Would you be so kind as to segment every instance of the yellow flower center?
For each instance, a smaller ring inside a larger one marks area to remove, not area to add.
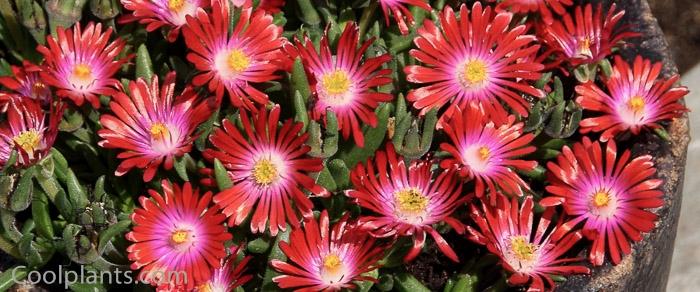
[[[335,272],[340,267],[342,263],[340,259],[337,255],[333,254],[328,254],[330,255],[325,256],[323,260],[323,267],[326,271]]]
[[[645,102],[643,98],[639,96],[633,96],[628,102],[628,107],[635,112],[638,113],[643,111],[645,107]]]
[[[233,72],[239,73],[245,71],[250,65],[250,59],[242,50],[238,49],[234,49],[229,53],[227,61],[230,68]]]
[[[426,208],[429,202],[428,198],[421,193],[418,189],[414,188],[407,188],[396,192],[395,196],[395,200],[399,208],[403,212],[412,213],[416,213],[423,212]]]
[[[275,165],[270,160],[266,159],[261,159],[255,163],[252,173],[255,181],[258,185],[266,186],[278,179],[279,175],[278,171]]]
[[[483,161],[487,160],[490,156],[490,149],[485,146],[481,146],[483,147],[480,147],[478,151],[479,151],[479,156]]]
[[[185,0],[168,0],[168,8],[172,11],[176,11],[174,12],[180,11],[180,9],[184,6],[185,2]]]
[[[592,41],[590,37],[585,37],[579,42],[578,53],[583,56],[592,57],[592,53],[590,48],[592,43]]]
[[[212,287],[211,286],[210,282],[208,282],[204,284],[199,286],[197,290],[199,292],[212,292],[214,291]]]
[[[602,191],[598,191],[594,196],[593,195],[592,202],[595,207],[603,207],[608,206],[608,205],[610,201],[610,195],[606,192]]]
[[[40,136],[38,132],[34,130],[31,130],[22,132],[18,135],[13,138],[14,142],[18,145],[27,153],[32,153],[39,147],[40,141]]]
[[[89,79],[92,77],[90,66],[89,68],[86,64],[79,64],[74,67],[73,73],[76,77],[84,80]]]
[[[524,261],[528,261],[532,260],[537,249],[537,245],[529,242],[524,236],[516,236],[511,238],[511,249],[513,253],[519,260]]]
[[[344,94],[349,90],[351,83],[347,73],[340,70],[336,70],[336,71],[326,74],[322,78],[323,86],[327,94],[333,95]]]
[[[178,230],[174,232],[173,231],[171,238],[172,242],[176,244],[181,244],[187,241],[189,234],[187,231],[182,230]]]
[[[465,86],[469,86],[481,83],[487,79],[487,68],[486,64],[482,61],[478,60],[467,61],[464,66],[462,74],[462,80]]]
[[[158,140],[162,140],[166,138],[170,133],[165,124],[159,122],[153,124],[150,129],[150,133],[152,138]]]

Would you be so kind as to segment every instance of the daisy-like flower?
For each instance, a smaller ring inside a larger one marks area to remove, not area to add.
[[[163,27],[169,27],[169,31],[166,38],[170,42],[174,42],[177,38],[181,29],[186,23],[186,17],[195,15],[198,9],[209,7],[210,0],[120,0],[124,8],[133,11],[132,15],[126,15],[120,19],[120,23],[125,23],[135,21],[146,25],[146,31],[151,32]]]
[[[134,243],[127,248],[129,261],[132,261],[131,269],[136,270],[140,269],[139,280],[158,286],[168,285],[173,286],[184,285],[188,291],[210,280],[215,270],[221,267],[221,261],[226,255],[226,248],[224,242],[233,238],[222,223],[226,218],[215,205],[210,204],[212,196],[211,191],[200,196],[199,190],[193,189],[189,182],[180,187],[163,180],[162,185],[162,194],[154,190],[149,190],[150,199],[142,195],[139,199],[141,208],[136,208],[131,216],[134,225],[131,231],[126,234],[126,239]]]
[[[99,95],[111,96],[116,93],[119,81],[111,77],[133,56],[115,60],[125,46],[125,42],[120,38],[110,41],[113,29],[109,28],[103,32],[101,24],[90,23],[82,30],[79,22],[71,29],[57,29],[57,40],[52,36],[47,36],[47,43],[48,47],[41,45],[37,47],[37,51],[44,55],[45,61],[40,76],[43,81],[57,89],[56,95],[69,98],[80,107],[86,99],[95,109],[100,107]]]
[[[590,270],[586,267],[581,265],[568,265],[568,263],[580,261],[580,258],[561,258],[565,253],[583,237],[579,231],[572,232],[551,220],[555,213],[553,208],[548,208],[544,213],[538,223],[533,225],[533,208],[534,204],[531,196],[527,196],[519,209],[517,197],[510,202],[504,197],[499,198],[499,205],[482,204],[482,210],[472,204],[471,216],[475,223],[478,230],[468,225],[467,229],[471,240],[486,246],[489,251],[500,258],[502,266],[512,274],[507,281],[512,285],[525,285],[529,283],[529,291],[542,291],[553,290],[555,285],[550,275],[589,274]]]
[[[45,157],[49,152],[53,145],[58,132],[58,126],[63,115],[64,105],[60,103],[53,104],[51,110],[47,114],[42,108],[38,100],[29,99],[18,96],[12,96],[4,95],[8,98],[7,105],[7,114],[6,119],[0,125],[0,168],[4,167],[10,157],[13,150],[17,150],[18,156],[16,164],[26,167]]]
[[[441,125],[449,119],[456,108],[466,108],[470,102],[476,101],[488,106],[487,112],[498,111],[502,113],[507,112],[500,102],[504,102],[512,109],[522,116],[528,115],[530,105],[522,96],[522,92],[537,97],[543,97],[545,93],[524,82],[539,79],[544,65],[527,60],[539,49],[539,45],[534,45],[535,36],[525,34],[526,28],[523,24],[510,28],[512,14],[507,12],[493,13],[491,7],[482,8],[480,3],[476,1],[470,14],[466,5],[462,4],[458,19],[452,8],[447,5],[439,16],[439,26],[429,20],[425,21],[423,27],[418,30],[419,36],[413,40],[418,49],[411,50],[409,54],[426,65],[409,65],[404,68],[409,82],[429,85],[410,91],[407,96],[407,100],[413,102],[413,106],[423,114],[432,109],[451,104],[440,120]]]
[[[408,25],[414,25],[414,19],[412,14],[406,5],[412,5],[428,11],[432,10],[427,0],[379,0],[385,19],[387,26],[390,25],[389,14],[392,14],[399,28],[400,32],[404,35],[408,34],[409,30]]]
[[[444,169],[457,168],[461,176],[475,179],[475,192],[478,197],[482,197],[487,186],[490,192],[491,203],[495,204],[499,189],[506,194],[522,196],[525,190],[529,190],[528,184],[519,177],[515,170],[530,171],[537,167],[537,162],[517,159],[517,157],[532,153],[537,149],[533,146],[528,146],[535,136],[531,133],[523,134],[523,123],[514,123],[515,116],[501,117],[487,115],[483,109],[473,103],[463,112],[457,109],[452,119],[444,125],[444,130],[452,142],[440,144],[441,149],[450,153],[453,157],[443,160],[439,165]]]
[[[42,105],[48,105],[52,100],[52,93],[50,88],[45,82],[41,80],[39,72],[42,70],[39,67],[24,60],[23,66],[12,66],[11,69],[14,76],[6,76],[0,77],[0,84],[15,92],[21,96],[37,100],[39,100]]]
[[[625,151],[619,158],[615,142],[610,140],[604,149],[598,141],[592,143],[586,136],[582,143],[573,144],[573,150],[565,145],[556,163],[552,162],[548,163],[550,185],[545,189],[555,197],[547,197],[540,202],[544,205],[552,205],[556,202],[563,202],[565,213],[573,218],[565,224],[571,228],[584,221],[583,234],[593,241],[589,258],[594,265],[602,265],[607,251],[613,263],[618,264],[623,256],[631,252],[630,241],[634,242],[642,239],[641,232],[650,232],[655,226],[657,215],[645,209],[661,207],[664,203],[662,191],[658,189],[662,184],[662,180],[650,178],[657,172],[650,154],[631,159],[630,150]]]
[[[625,26],[617,26],[624,14],[624,10],[617,11],[614,3],[604,16],[601,4],[594,10],[591,3],[583,7],[577,6],[573,15],[564,13],[563,19],[555,21],[550,25],[544,26],[542,41],[561,59],[565,59],[573,66],[584,64],[596,63],[611,54],[612,49],[622,41],[628,38],[638,36],[638,33],[627,31]]]
[[[311,86],[315,96],[310,114],[314,120],[321,120],[329,108],[337,115],[338,125],[344,139],[348,139],[351,133],[355,142],[360,147],[364,147],[364,137],[362,132],[361,123],[375,128],[377,124],[377,118],[374,111],[380,102],[387,102],[393,98],[391,94],[372,91],[373,88],[391,83],[391,69],[379,69],[382,65],[390,60],[391,56],[386,54],[361,61],[365,52],[374,39],[365,41],[358,50],[357,46],[359,41],[358,29],[354,23],[347,23],[337,45],[336,55],[332,55],[328,40],[328,35],[324,34],[320,42],[320,53],[316,51],[313,43],[306,35],[303,43],[297,39],[296,46],[308,73]]]
[[[507,9],[515,13],[523,14],[535,12],[539,13],[545,24],[550,25],[553,23],[553,16],[550,9],[560,15],[565,14],[566,10],[565,6],[569,6],[573,4],[573,0],[504,0],[498,4],[496,9],[499,10]]]
[[[212,13],[206,13],[202,10],[194,17],[188,17],[188,23],[183,32],[187,45],[193,51],[187,55],[187,59],[202,73],[194,77],[193,84],[197,86],[208,84],[208,89],[216,94],[217,100],[221,100],[225,89],[228,93],[232,104],[237,107],[242,107],[250,111],[256,110],[258,106],[268,102],[268,96],[251,85],[270,81],[277,78],[273,73],[281,68],[278,60],[282,58],[280,48],[285,44],[285,39],[281,36],[282,27],[273,24],[273,17],[262,10],[257,10],[253,12],[251,8],[244,8],[234,29],[229,31],[229,15],[230,11],[228,1],[216,1],[212,2]]]
[[[299,226],[299,220],[295,210],[299,210],[304,217],[312,216],[312,202],[302,190],[302,188],[318,196],[330,195],[324,188],[316,184],[309,174],[323,170],[322,160],[308,156],[310,147],[305,144],[309,134],[300,134],[302,123],[294,123],[289,119],[278,129],[278,124],[281,110],[278,105],[269,111],[262,106],[251,119],[246,111],[241,111],[240,115],[243,131],[239,130],[230,120],[224,120],[221,128],[216,129],[209,139],[215,148],[205,150],[204,156],[210,160],[217,159],[226,167],[234,184],[231,188],[223,190],[214,197],[214,201],[223,208],[223,213],[229,216],[229,225],[240,225],[248,215],[252,215],[250,226],[253,233],[265,231],[268,221],[271,235],[275,236],[280,229],[285,230],[287,221],[293,226]]]
[[[450,217],[452,213],[462,202],[461,195],[462,183],[457,180],[454,170],[442,171],[432,171],[433,162],[429,160],[415,160],[408,165],[404,162],[404,158],[396,154],[393,146],[389,142],[386,152],[378,151],[373,159],[367,160],[367,166],[360,164],[351,172],[351,179],[355,188],[346,192],[359,205],[372,211],[378,215],[363,216],[360,220],[362,228],[370,230],[373,236],[380,237],[397,236],[413,236],[414,246],[405,257],[405,261],[409,261],[416,257],[421,251],[426,239],[426,233],[430,234],[436,242],[439,249],[448,257],[458,263],[458,257],[441,235],[431,226],[444,221],[460,233],[464,232],[464,227],[457,219]]]
[[[196,288],[195,291],[202,292],[224,292],[235,291],[235,288],[243,285],[252,279],[253,275],[244,275],[243,272],[245,271],[247,263],[253,258],[250,256],[245,256],[242,260],[238,261],[236,259],[240,249],[240,246],[235,246],[230,249],[231,253],[226,259],[222,261],[221,267],[216,269],[212,272],[211,277],[208,281]]]
[[[662,68],[661,62],[652,64],[650,60],[646,60],[637,55],[632,66],[617,55],[610,79],[604,80],[608,93],[592,82],[577,86],[576,91],[579,95],[577,102],[585,109],[601,113],[600,116],[585,119],[580,122],[581,133],[596,132],[602,132],[600,140],[606,141],[625,131],[630,131],[635,135],[645,128],[657,128],[661,127],[658,122],[679,117],[689,109],[679,102],[690,91],[685,87],[674,87],[680,77],[676,74],[667,80],[658,79]]]
[[[206,101],[199,100],[197,93],[190,87],[185,88],[180,95],[175,96],[175,71],[167,75],[161,88],[159,88],[158,77],[154,75],[149,85],[143,78],[129,83],[129,95],[122,92],[117,93],[110,105],[113,114],[103,114],[100,119],[103,128],[97,132],[102,139],[98,144],[103,148],[123,149],[116,157],[123,160],[114,173],[118,176],[124,175],[134,167],[144,169],[143,180],[148,182],[154,177],[158,168],[162,163],[167,170],[173,167],[174,158],[181,156],[190,151],[196,135],[193,134],[197,126],[208,118],[214,108]]]
[[[317,222],[314,218],[307,218],[303,228],[295,228],[290,235],[289,242],[280,242],[280,248],[288,256],[288,262],[273,260],[270,265],[283,275],[274,277],[273,281],[283,289],[296,289],[296,291],[339,291],[343,289],[353,289],[357,287],[352,281],[364,281],[377,279],[361,275],[377,268],[376,263],[383,255],[384,247],[376,244],[374,237],[365,232],[356,232],[354,226],[347,222],[347,214],[330,229],[327,211],[323,209]]]

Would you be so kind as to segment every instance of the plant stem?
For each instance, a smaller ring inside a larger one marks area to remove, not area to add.
[[[360,37],[364,36],[370,21],[378,5],[378,1],[370,1],[370,4],[366,7],[363,10],[359,23],[359,33]]]

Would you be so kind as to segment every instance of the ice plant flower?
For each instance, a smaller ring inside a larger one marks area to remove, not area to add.
[[[401,33],[404,35],[408,34],[409,30],[409,25],[414,25],[414,19],[412,14],[407,5],[412,5],[418,7],[427,11],[431,11],[431,8],[427,0],[379,0],[385,18],[386,26],[390,25],[389,15],[392,14],[396,22]]]
[[[575,91],[579,94],[577,101],[584,109],[600,113],[601,115],[585,119],[580,122],[580,133],[601,132],[600,141],[606,141],[625,131],[630,131],[636,135],[644,128],[660,128],[659,122],[679,117],[688,110],[679,100],[689,93],[686,87],[674,87],[680,77],[675,75],[665,81],[659,78],[662,67],[662,63],[653,63],[637,55],[632,66],[617,55],[611,76],[604,82],[608,92],[591,82],[577,86]]]
[[[52,36],[47,36],[47,46],[39,45],[36,50],[45,57],[45,62],[40,74],[41,80],[57,89],[55,94],[71,99],[76,105],[81,106],[86,99],[95,109],[100,107],[99,95],[105,95],[110,96],[116,93],[120,82],[112,77],[131,56],[115,60],[125,46],[125,41],[119,38],[110,40],[113,31],[111,27],[103,32],[101,23],[95,24],[91,22],[82,31],[80,23],[76,23],[75,27],[66,29],[57,28],[57,40]]]
[[[13,76],[6,76],[0,77],[0,84],[6,87],[21,96],[37,100],[39,100],[42,105],[49,105],[52,100],[52,93],[50,88],[40,77],[41,68],[24,60],[23,66],[12,66],[11,68]]]
[[[305,35],[303,43],[297,39],[296,46],[308,73],[314,95],[313,104],[310,115],[313,120],[320,120],[325,116],[327,109],[331,109],[337,117],[339,129],[344,139],[348,139],[351,133],[357,145],[364,147],[364,137],[362,132],[361,123],[375,128],[377,124],[377,118],[374,112],[379,103],[389,101],[393,98],[391,94],[372,91],[373,88],[391,83],[391,69],[379,69],[392,58],[387,54],[365,59],[362,63],[363,55],[374,39],[365,41],[358,50],[357,46],[359,41],[358,29],[354,23],[348,23],[338,41],[336,55],[332,55],[327,33],[322,36],[320,43],[320,53],[316,51],[313,42]]]
[[[279,246],[288,258],[287,262],[272,259],[271,266],[283,275],[274,277],[273,281],[283,289],[294,289],[298,291],[339,291],[343,289],[352,289],[357,288],[353,281],[377,280],[361,274],[377,269],[376,262],[383,256],[384,247],[376,244],[374,238],[366,232],[356,232],[351,224],[347,222],[347,214],[330,229],[327,210],[323,210],[318,220],[307,218],[303,228],[295,228],[291,233],[288,242],[280,242]]]
[[[566,224],[571,228],[583,222],[583,234],[593,241],[588,259],[595,265],[602,265],[607,251],[613,263],[618,264],[623,256],[631,252],[630,243],[642,240],[641,232],[650,232],[655,226],[657,215],[645,209],[655,208],[663,206],[663,192],[658,189],[662,184],[662,180],[651,178],[656,172],[651,155],[645,155],[632,158],[629,150],[625,151],[618,158],[618,150],[613,140],[609,141],[604,149],[598,141],[592,142],[585,136],[582,142],[573,145],[573,150],[566,145],[555,162],[548,163],[550,185],[545,189],[555,197],[548,197],[542,200],[542,205],[550,205],[554,202],[561,201],[565,211],[571,218]]]
[[[167,37],[168,42],[174,42],[179,35],[181,29],[186,23],[186,17],[195,15],[196,11],[200,8],[205,8],[209,6],[210,0],[120,0],[125,9],[133,11],[132,15],[126,15],[119,20],[122,23],[137,21],[142,24],[146,25],[146,30],[150,32],[154,31],[162,27],[169,27]]]
[[[359,218],[362,229],[369,230],[375,237],[402,236],[413,236],[414,246],[404,258],[408,262],[421,253],[428,232],[436,242],[438,247],[444,254],[455,262],[459,261],[457,255],[440,234],[431,225],[444,222],[450,225],[459,233],[464,232],[464,226],[456,219],[451,217],[452,213],[463,201],[461,196],[462,184],[457,178],[454,170],[442,171],[432,170],[433,160],[415,160],[407,165],[402,157],[396,154],[393,146],[389,143],[385,152],[379,150],[373,159],[369,159],[365,165],[359,164],[350,175],[355,189],[345,192],[349,197],[353,198],[355,203],[377,214]]]
[[[213,270],[210,279],[203,284],[199,285],[194,291],[201,292],[224,292],[235,291],[236,288],[243,285],[252,279],[253,275],[244,275],[243,273],[245,270],[248,263],[252,258],[251,256],[247,256],[238,262],[236,259],[240,249],[240,245],[234,247],[230,248],[230,255],[222,261],[221,267]]]
[[[509,285],[529,285],[528,291],[542,291],[553,290],[555,285],[550,275],[589,274],[590,270],[582,265],[568,265],[568,263],[582,260],[578,258],[561,258],[584,236],[578,231],[572,232],[553,221],[554,209],[550,208],[545,211],[538,223],[534,224],[533,208],[534,204],[531,196],[526,196],[520,209],[517,198],[513,198],[510,202],[504,197],[499,198],[499,206],[494,206],[484,203],[481,209],[472,204],[471,216],[476,224],[476,228],[468,226],[469,239],[486,246],[489,251],[499,257],[501,265],[508,271],[512,273],[508,279]]]
[[[116,157],[122,160],[114,173],[118,176],[124,175],[134,167],[144,169],[143,179],[147,182],[152,180],[161,164],[167,169],[172,169],[175,158],[183,155],[191,150],[193,141],[197,138],[194,132],[199,124],[208,119],[213,108],[207,101],[200,99],[195,91],[191,87],[186,87],[179,96],[175,96],[175,73],[171,72],[167,75],[161,88],[159,88],[158,77],[154,75],[150,83],[141,78],[129,83],[129,94],[122,92],[117,93],[110,105],[113,114],[104,114],[99,118],[103,128],[97,132],[102,139],[98,144],[102,147],[123,150]]]
[[[430,110],[449,104],[447,111],[440,117],[440,125],[450,118],[456,108],[465,109],[471,101],[482,102],[489,112],[498,111],[502,113],[506,111],[500,102],[504,102],[523,117],[528,115],[530,104],[522,97],[523,93],[542,98],[545,93],[524,82],[538,79],[544,65],[527,60],[539,49],[539,45],[534,45],[536,40],[535,36],[525,34],[527,28],[523,25],[517,25],[510,29],[512,14],[507,12],[494,13],[491,7],[484,8],[477,1],[470,12],[465,4],[461,5],[458,19],[451,7],[446,6],[439,15],[439,26],[429,20],[425,21],[423,27],[418,30],[418,36],[414,40],[417,49],[412,49],[409,54],[426,65],[409,65],[404,68],[408,82],[428,85],[408,92],[407,99],[423,114]]]
[[[624,10],[616,11],[616,5],[612,4],[604,16],[601,4],[594,9],[591,3],[584,7],[577,6],[573,15],[564,13],[563,19],[554,21],[551,25],[544,26],[544,30],[541,40],[554,52],[558,59],[563,59],[573,66],[595,63],[610,55],[613,48],[625,39],[637,36],[638,33],[627,31],[626,26],[617,26],[624,15]]]
[[[452,157],[444,160],[439,165],[444,169],[457,168],[463,177],[475,179],[475,192],[478,197],[482,197],[487,186],[490,192],[491,203],[495,204],[499,190],[509,195],[523,196],[524,190],[530,190],[529,185],[519,177],[515,170],[530,171],[537,167],[537,162],[517,159],[517,157],[532,153],[537,149],[529,144],[535,137],[532,133],[523,134],[523,123],[514,123],[515,117],[511,116],[506,118],[489,116],[478,106],[472,104],[462,112],[458,108],[450,121],[444,125],[444,130],[450,139],[451,143],[442,143],[439,148],[450,153]]]
[[[258,106],[268,102],[268,95],[253,87],[253,84],[266,82],[278,78],[274,73],[281,67],[278,60],[282,58],[280,49],[286,41],[282,36],[282,27],[273,24],[273,17],[262,10],[257,10],[253,12],[251,8],[243,9],[235,27],[229,31],[229,15],[230,11],[228,1],[215,0],[212,4],[212,12],[208,13],[201,9],[195,17],[187,17],[187,26],[182,30],[186,43],[191,51],[186,57],[202,73],[194,77],[193,84],[197,86],[208,84],[208,89],[216,94],[217,100],[221,100],[225,88],[233,105],[252,111],[256,110]]]
[[[560,15],[565,14],[566,10],[565,6],[569,6],[573,4],[573,0],[504,0],[498,4],[496,10],[501,10],[508,9],[514,13],[523,14],[534,12],[539,13],[545,24],[550,25],[554,22],[554,18],[550,9]]]
[[[221,207],[224,214],[229,217],[229,225],[239,225],[251,214],[250,226],[253,233],[264,232],[269,221],[270,235],[275,236],[280,229],[285,231],[287,222],[294,226],[299,226],[299,220],[295,210],[299,210],[304,217],[312,216],[313,204],[301,188],[319,196],[330,195],[324,188],[316,184],[309,174],[323,170],[322,160],[308,156],[310,147],[305,144],[309,134],[300,134],[302,123],[293,123],[291,119],[286,120],[279,129],[278,124],[281,111],[279,105],[268,111],[263,106],[250,118],[247,112],[241,110],[240,115],[243,131],[239,130],[230,120],[223,120],[221,128],[217,128],[209,138],[215,148],[205,150],[204,156],[210,160],[217,159],[226,167],[233,182],[233,186],[220,192],[213,199]]]
[[[17,158],[16,165],[18,165],[26,167],[45,157],[52,148],[58,132],[58,126],[63,115],[64,106],[60,103],[53,104],[51,109],[47,114],[42,108],[38,100],[29,99],[16,96],[5,96],[9,98],[7,102],[7,111],[6,120],[0,122],[0,168],[4,167],[10,157],[13,150],[17,150]]]
[[[161,194],[154,190],[149,190],[149,198],[143,196],[139,197],[140,208],[136,208],[130,217],[134,225],[131,231],[126,234],[126,239],[133,242],[127,249],[132,271],[141,269],[138,276],[140,280],[155,286],[170,285],[174,286],[183,285],[189,290],[210,280],[215,270],[221,267],[221,261],[226,255],[226,248],[224,242],[233,238],[223,224],[225,217],[211,201],[212,195],[209,191],[200,196],[199,190],[186,183],[181,187],[163,180]]]

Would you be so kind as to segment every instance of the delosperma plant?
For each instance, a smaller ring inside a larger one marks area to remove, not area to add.
[[[618,7],[575,3],[569,0],[489,1],[366,0],[362,1],[252,0],[0,0],[0,86],[0,249],[11,264],[0,277],[0,289],[24,279],[29,271],[129,271],[138,283],[106,280],[65,283],[68,289],[155,289],[169,291],[221,291],[320,290],[397,291],[553,290],[570,275],[588,274],[599,265],[619,264],[655,226],[657,208],[664,206],[661,181],[652,156],[632,154],[628,148],[644,134],[668,138],[664,127],[687,111],[681,100],[689,91],[676,83],[679,77],[661,78],[661,64],[644,56],[624,60],[618,53],[634,38],[645,37],[623,21],[625,12]]]

